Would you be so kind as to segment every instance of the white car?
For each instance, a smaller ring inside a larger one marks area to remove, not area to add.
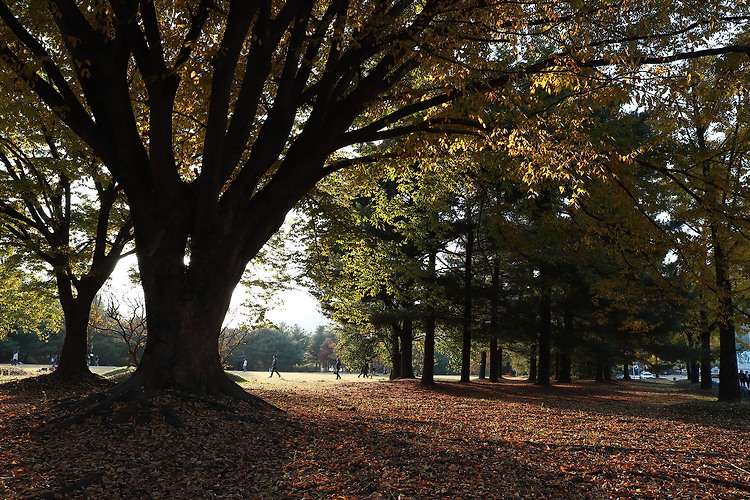
[[[654,378],[654,376],[651,372],[645,371],[641,373],[640,378],[643,379],[649,379]]]

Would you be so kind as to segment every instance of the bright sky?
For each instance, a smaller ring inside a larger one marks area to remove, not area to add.
[[[312,334],[318,326],[327,324],[328,320],[322,315],[316,299],[305,289],[292,289],[280,293],[280,306],[267,312],[268,319],[275,323],[285,323],[289,325],[298,325]],[[120,261],[111,277],[111,286],[116,292],[127,294],[131,291],[135,294],[141,293],[128,279],[128,270],[136,264],[136,257],[132,256]],[[243,288],[240,284],[235,291],[230,309],[240,308],[243,301]]]
[[[276,324],[283,323],[291,325],[297,324],[309,333],[313,333],[319,325],[326,325],[329,321],[322,315],[317,300],[306,290],[298,289],[283,292],[280,294],[282,302],[281,306],[271,311],[267,314],[268,318]]]

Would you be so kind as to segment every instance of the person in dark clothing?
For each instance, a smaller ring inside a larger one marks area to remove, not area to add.
[[[270,374],[269,378],[273,378],[272,377],[275,372],[279,377],[280,379],[280,373],[278,372],[277,367],[278,359],[276,355],[273,356],[272,364],[270,370]]]
[[[336,379],[341,379],[339,372],[340,372],[341,368],[341,362],[339,358],[337,357],[335,365],[334,373],[336,374]]]
[[[365,362],[361,371],[358,375],[358,379],[361,375],[362,376],[365,378],[367,378],[369,373],[369,364],[366,362]]]

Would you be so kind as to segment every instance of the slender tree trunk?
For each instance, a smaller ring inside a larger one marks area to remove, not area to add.
[[[501,372],[502,362],[502,349],[499,345],[498,340],[500,336],[499,319],[499,264],[496,260],[493,264],[491,296],[490,301],[490,361],[489,378],[491,382],[498,382],[502,376]]]
[[[410,318],[403,321],[400,331],[401,357],[400,364],[401,366],[399,378],[406,379],[411,379],[415,378],[413,367],[413,322]]]
[[[471,334],[472,312],[472,277],[473,245],[474,241],[473,232],[471,227],[467,208],[467,224],[465,264],[464,271],[464,301],[463,322],[462,349],[461,382],[469,382],[471,369]]]
[[[428,311],[427,317],[425,319],[425,334],[424,357],[424,361],[423,372],[421,382],[422,385],[434,385],[434,352],[435,342],[434,338],[435,332],[435,318],[434,311]]]
[[[696,355],[697,351],[698,351],[697,340],[695,337],[694,332],[688,331],[686,335],[688,346],[690,349],[690,357],[686,367],[687,369],[687,376],[690,381],[697,384],[699,381],[699,377],[697,367],[698,363]]]
[[[711,330],[708,321],[708,313],[703,306],[700,311],[700,340],[701,344],[700,363],[700,388],[703,390],[710,390],[713,385],[711,370],[712,357],[711,354]]]
[[[528,382],[536,382],[537,378],[537,346],[533,345],[530,350],[529,367],[529,373]]]
[[[571,383],[571,360],[570,356],[566,353],[560,353],[559,374],[557,380],[558,383]]]
[[[548,277],[544,272],[540,278],[546,282],[542,284],[541,293],[540,312],[539,347],[538,376],[535,384],[542,385],[550,385],[551,357],[551,286],[546,281]]]
[[[482,380],[486,379],[487,369],[487,352],[485,351],[481,351],[480,355],[480,359],[479,374],[478,378]]]
[[[424,362],[421,385],[434,385],[434,364],[435,332],[436,322],[434,305],[430,302],[427,309],[425,320]],[[436,257],[436,251],[431,251],[429,255],[428,271],[431,279],[435,279]]]
[[[557,382],[562,383],[570,383],[572,379],[571,376],[571,367],[570,344],[573,334],[573,314],[568,300],[564,302],[563,319],[563,332],[560,344],[560,356],[559,373],[557,378]]]
[[[391,336],[391,347],[390,351],[391,359],[392,369],[389,375],[389,380],[394,380],[401,377],[401,352],[399,338],[400,340],[398,325],[394,322],[391,326],[392,331]]]
[[[625,363],[623,367],[623,380],[631,380],[630,371],[630,365],[629,363]]]
[[[596,364],[596,368],[595,379],[597,382],[604,382],[604,367],[603,363],[597,362]]]
[[[489,354],[489,378],[490,382],[499,382],[500,376],[501,358],[501,350],[498,346],[497,337],[492,337],[490,341]]]
[[[692,384],[699,384],[700,381],[699,364],[697,360],[693,360],[689,365],[689,378]]]

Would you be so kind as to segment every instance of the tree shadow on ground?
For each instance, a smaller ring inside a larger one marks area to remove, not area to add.
[[[641,405],[643,398],[630,392],[659,395],[646,389],[583,383],[544,388],[516,382],[456,384],[441,383],[433,389],[423,389],[416,381],[335,384],[318,389],[277,386],[260,387],[252,392],[286,411],[285,416],[263,417],[236,401],[234,412],[218,411],[205,401],[163,395],[184,419],[185,427],[174,427],[160,418],[157,409],[149,425],[113,424],[103,418],[91,418],[49,434],[37,432],[51,422],[64,417],[53,402],[69,394],[42,387],[0,386],[0,421],[5,439],[0,454],[0,497],[7,498],[254,498],[511,498],[672,498],[685,497],[746,498],[750,475],[737,471],[750,469],[743,451],[750,442],[749,432],[709,432],[697,426],[640,417],[651,409],[631,409],[632,414],[617,414],[619,406],[613,395]]]
[[[525,381],[506,379],[496,384],[482,379],[470,383],[440,382],[429,388],[419,386],[414,389],[431,391],[459,400],[487,400],[526,403],[568,411],[584,410],[614,417],[629,417],[659,420],[670,420],[728,429],[750,430],[750,402],[728,403],[715,401],[717,390],[703,390],[687,381],[665,381],[661,382],[627,381],[599,382],[584,380],[566,384],[553,384],[542,386]]]

